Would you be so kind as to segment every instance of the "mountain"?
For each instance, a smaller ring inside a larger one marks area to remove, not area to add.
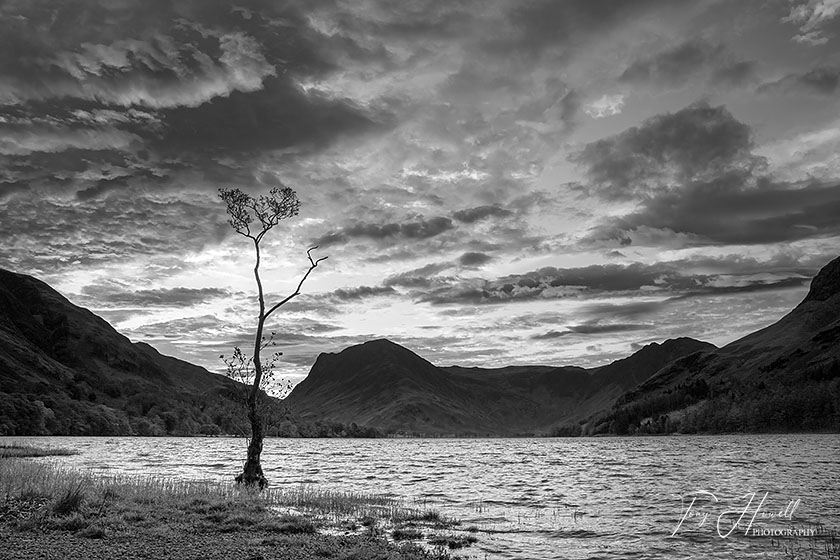
[[[448,435],[511,435],[549,431],[558,423],[575,421],[610,404],[625,390],[636,385],[677,357],[715,347],[709,344],[689,339],[677,339],[647,346],[629,358],[595,370],[588,370],[578,367],[516,366],[494,369],[454,367],[437,367],[409,350],[386,339],[379,339],[348,348],[340,352],[319,355],[307,378],[296,386],[286,401],[292,411],[307,420],[321,419],[348,424],[362,424],[390,432]]]
[[[85,309],[74,305],[46,284],[32,277],[0,269],[0,435],[62,434],[77,435],[139,434],[148,435],[234,432],[240,431],[241,406],[238,400],[239,386],[231,380],[194,365],[161,354],[145,343],[133,343],[115,331],[107,322]]]
[[[821,269],[804,300],[780,321],[721,348],[685,337],[648,345],[628,357],[598,368],[523,366],[496,368],[437,367],[404,347],[383,339],[320,355],[306,379],[297,386],[283,404],[267,399],[273,434],[292,436],[371,436],[384,432],[438,435],[504,436],[535,433],[560,435],[792,430],[840,430],[840,257]],[[204,369],[160,354],[148,344],[130,342],[96,314],[74,305],[43,282],[31,277],[0,269],[0,435],[57,434],[78,435],[242,433],[241,385]]]
[[[593,433],[650,433],[748,431],[840,430],[840,256],[825,266],[812,281],[809,292],[800,304],[776,323],[713,351],[703,352],[678,359],[620,398],[612,409],[592,418],[589,426]]]

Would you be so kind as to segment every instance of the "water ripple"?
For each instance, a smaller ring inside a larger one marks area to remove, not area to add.
[[[315,484],[341,491],[377,493],[405,498],[459,519],[478,530],[479,542],[464,554],[469,558],[513,559],[538,558],[606,559],[639,558],[764,558],[775,553],[770,537],[750,536],[737,532],[725,539],[717,535],[716,520],[725,510],[742,511],[750,494],[767,497],[764,512],[780,512],[790,501],[801,500],[792,519],[756,518],[755,525],[768,529],[818,523],[836,530],[840,524],[838,509],[840,440],[836,435],[689,436],[685,437],[478,440],[460,439],[335,440],[315,439],[266,439],[262,465],[272,485]],[[244,460],[245,440],[232,438],[64,438],[44,438],[43,445],[80,449],[80,454],[59,459],[63,462],[101,472],[167,475],[198,480],[231,481]],[[699,498],[688,511],[692,497]]]

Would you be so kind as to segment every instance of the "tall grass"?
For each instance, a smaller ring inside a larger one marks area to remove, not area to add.
[[[63,456],[76,454],[78,451],[60,448],[44,448],[27,445],[17,444],[0,444],[0,459],[16,457],[20,458],[25,457]]]
[[[34,530],[67,531],[89,538],[103,539],[127,531],[159,531],[162,527],[210,535],[221,533],[241,533],[311,538],[332,550],[349,552],[342,547],[363,546],[363,552],[354,557],[364,560],[376,558],[437,559],[449,558],[442,550],[471,544],[475,539],[447,537],[419,531],[418,525],[428,530],[449,529],[459,524],[425,508],[413,507],[404,500],[358,492],[338,491],[303,485],[256,490],[229,483],[206,481],[186,481],[154,476],[98,475],[64,466],[56,462],[36,462],[26,459],[0,459],[0,522],[22,531]],[[394,548],[397,541],[410,541],[411,545]]]
[[[278,510],[290,509],[299,512],[337,520],[348,517],[397,520],[435,516],[434,512],[412,508],[403,500],[371,494],[330,490],[305,485],[286,487],[270,488],[260,491],[233,484],[210,481],[187,481],[156,476],[96,475],[53,463],[34,462],[21,459],[0,460],[0,500],[19,499],[25,500],[40,499],[51,499],[59,511],[77,510],[81,502],[100,503],[117,498],[139,504],[154,504],[158,507],[201,502],[210,503],[251,504],[257,507]]]

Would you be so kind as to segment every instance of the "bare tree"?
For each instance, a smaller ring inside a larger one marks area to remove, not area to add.
[[[253,377],[246,398],[246,404],[251,433],[243,472],[236,477],[237,482],[264,488],[267,484],[260,462],[264,436],[264,421],[260,412],[259,402],[266,372],[271,372],[278,353],[265,368],[259,355],[267,344],[264,330],[267,319],[278,309],[299,295],[303,284],[315,268],[328,257],[313,258],[311,253],[317,246],[311,247],[306,251],[309,267],[300,280],[295,291],[271,306],[267,306],[260,274],[260,243],[267,232],[279,224],[281,220],[295,216],[299,213],[300,202],[294,190],[285,187],[271,189],[268,196],[262,195],[255,199],[237,188],[219,190],[219,196],[226,205],[231,227],[238,233],[252,240],[255,248],[255,259],[254,274],[258,291],[259,312],[254,343],[253,357],[249,360],[253,367]],[[242,352],[237,348],[233,358],[242,366]],[[230,372],[231,363],[226,361]],[[268,343],[273,343],[273,334]]]

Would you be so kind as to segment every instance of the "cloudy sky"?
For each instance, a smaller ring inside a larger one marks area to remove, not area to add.
[[[263,278],[272,302],[290,292],[306,269],[306,248],[329,258],[310,276],[299,299],[281,310],[272,324],[285,355],[281,372],[299,380],[321,351],[334,351],[376,337],[389,337],[436,363],[491,366],[528,363],[598,365],[627,355],[644,343],[687,335],[721,345],[777,320],[806,294],[809,277],[840,252],[840,0],[620,0],[276,1],[6,0],[0,4],[0,267],[39,277],[131,338],[217,371],[234,344],[246,345],[256,322],[251,246],[229,228],[217,188],[236,186],[256,195],[281,184],[296,189],[302,203],[300,215],[283,223],[263,241]]]

